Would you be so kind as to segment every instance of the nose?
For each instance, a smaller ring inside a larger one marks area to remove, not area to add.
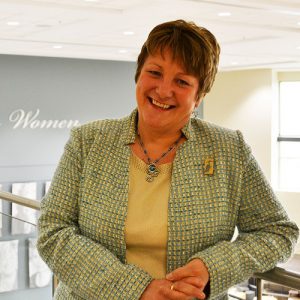
[[[168,80],[164,78],[163,79],[159,81],[157,88],[156,86],[156,91],[159,96],[161,99],[168,98],[172,97],[174,92],[173,90],[172,81]]]

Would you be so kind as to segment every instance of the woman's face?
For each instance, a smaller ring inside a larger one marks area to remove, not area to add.
[[[188,121],[192,112],[201,103],[198,99],[198,81],[196,77],[187,73],[178,62],[174,61],[170,51],[165,50],[162,57],[159,52],[155,55],[148,57],[145,62],[141,70],[136,86],[136,94],[139,116],[139,125],[147,129],[166,131],[180,131]]]

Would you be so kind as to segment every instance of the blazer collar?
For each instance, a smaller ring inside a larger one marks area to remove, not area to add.
[[[134,143],[136,136],[137,132],[138,112],[137,107],[129,116],[124,119],[124,124],[120,139],[122,140],[122,143],[126,145]],[[192,141],[195,139],[195,134],[194,129],[192,126],[192,119],[189,119],[188,123],[181,130],[183,134],[186,138],[187,140]]]

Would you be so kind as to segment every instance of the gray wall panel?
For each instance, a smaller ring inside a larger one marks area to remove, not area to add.
[[[135,62],[121,62],[35,57],[0,55],[0,137],[1,141],[0,154],[0,182],[22,181],[40,179],[50,179],[68,137],[70,129],[46,128],[34,128],[39,120],[79,120],[81,124],[94,119],[120,117],[128,114],[135,106],[135,90],[134,80]],[[24,122],[14,129],[17,122],[9,119],[15,119],[19,115],[21,109],[32,123],[27,122],[27,127]],[[38,111],[38,116],[33,118]]]

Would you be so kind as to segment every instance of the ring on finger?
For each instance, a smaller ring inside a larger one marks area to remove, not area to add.
[[[170,291],[171,289],[172,291],[176,289],[174,289],[174,285],[173,283],[170,287]]]

